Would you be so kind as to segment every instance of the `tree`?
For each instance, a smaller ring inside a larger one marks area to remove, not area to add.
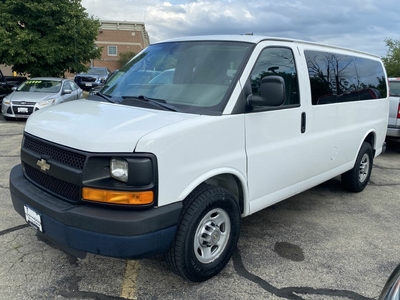
[[[12,66],[12,70],[20,74],[26,73],[32,76],[50,76],[63,77],[66,71],[72,73],[85,71],[91,60],[101,57],[101,48],[97,48],[95,43],[100,25],[99,20],[89,16],[81,4],[81,0],[1,0],[0,5],[1,16],[0,21],[0,63]]]
[[[132,51],[127,51],[129,52],[123,52],[119,54],[119,58],[118,62],[119,64],[119,68],[121,68],[131,60],[136,54],[136,53]]]
[[[387,73],[389,77],[400,77],[400,41],[398,40],[394,40],[389,38],[384,40],[388,49],[387,50],[387,56],[383,58],[382,59],[386,68]]]

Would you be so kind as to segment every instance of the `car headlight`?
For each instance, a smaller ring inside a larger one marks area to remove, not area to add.
[[[111,160],[110,167],[110,173],[111,177],[115,179],[123,182],[127,182],[128,180],[128,162],[125,160],[116,158],[112,158]]]
[[[119,156],[113,156],[103,155],[88,157],[83,174],[82,200],[119,205],[147,206],[155,205],[157,197],[157,187],[158,183],[157,176],[157,164],[156,157],[150,154],[125,154],[123,157]]]
[[[10,104],[10,100],[7,96],[3,98],[3,103],[9,105]]]
[[[50,99],[46,100],[43,100],[39,102],[38,102],[37,106],[47,106],[55,103],[55,99]]]

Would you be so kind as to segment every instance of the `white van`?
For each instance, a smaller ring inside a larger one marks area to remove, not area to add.
[[[241,219],[339,175],[346,189],[355,192],[363,191],[369,179],[374,158],[383,152],[388,118],[388,88],[385,70],[379,57],[341,48],[294,40],[241,35],[237,36],[211,36],[176,39],[151,45],[136,56],[114,76],[100,92],[88,100],[80,100],[55,106],[35,113],[27,121],[21,149],[21,164],[13,168],[10,175],[10,189],[15,210],[48,238],[63,246],[86,252],[115,257],[138,258],[165,252],[168,263],[174,272],[192,281],[204,281],[221,271],[232,256],[239,238]]]

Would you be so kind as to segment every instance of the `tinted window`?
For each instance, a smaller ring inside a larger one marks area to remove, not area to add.
[[[390,93],[391,96],[400,96],[400,81],[389,81],[389,85]]]
[[[263,50],[260,55],[251,74],[250,81],[251,79],[252,93],[254,95],[259,95],[259,91],[261,79],[267,76],[280,76],[285,80],[286,94],[286,100],[284,105],[292,105],[299,104],[298,82],[297,77],[297,73],[295,65],[295,61],[291,49],[285,48],[271,47]]]
[[[326,52],[312,51],[305,51],[311,87],[312,97],[312,104],[316,105],[343,102],[385,98],[387,94],[384,71],[380,62],[363,58]]]

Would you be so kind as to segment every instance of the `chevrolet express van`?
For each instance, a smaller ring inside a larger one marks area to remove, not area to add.
[[[88,99],[58,105],[31,114],[26,124],[21,149],[21,163],[13,168],[10,175],[10,188],[14,208],[26,221],[47,237],[62,246],[89,253],[124,258],[138,258],[164,253],[172,270],[190,281],[205,281],[220,272],[231,258],[239,238],[241,219],[339,175],[345,188],[354,192],[362,192],[370,177],[374,158],[383,152],[388,118],[388,90],[386,72],[379,57],[352,50],[295,40],[241,35],[237,36],[211,36],[183,38],[152,44],[137,55],[110,80],[99,93]]]

